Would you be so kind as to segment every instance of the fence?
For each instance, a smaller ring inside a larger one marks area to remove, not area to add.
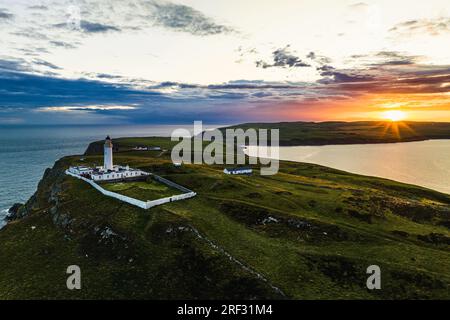
[[[158,199],[150,201],[143,201],[113,192],[106,190],[99,185],[93,181],[84,177],[77,175],[66,170],[65,172],[66,174],[82,180],[86,182],[99,191],[103,194],[110,197],[115,198],[122,201],[139,207],[143,209],[148,209],[163,204],[190,198],[196,196],[196,193],[188,189],[176,184],[171,181],[158,176],[154,176],[158,179],[157,180],[174,187],[182,191],[185,191],[186,193]]]
[[[151,175],[158,181],[165,184],[177,189],[185,193],[189,193],[193,192],[193,191],[182,186],[174,182],[157,175],[153,174]]]

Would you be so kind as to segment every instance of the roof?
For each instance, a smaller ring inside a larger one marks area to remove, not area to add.
[[[252,169],[247,167],[244,167],[240,168],[228,168],[225,170],[230,171],[243,171],[252,170]]]
[[[91,168],[84,166],[75,166],[71,168],[73,168],[79,170],[90,170]]]

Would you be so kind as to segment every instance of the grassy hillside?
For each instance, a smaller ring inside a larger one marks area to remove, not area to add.
[[[168,178],[197,192],[197,197],[144,210],[104,196],[83,182],[63,174],[63,170],[73,164],[101,163],[102,157],[97,150],[100,143],[92,143],[82,161],[79,156],[64,157],[45,173],[37,192],[18,213],[22,218],[12,222],[0,231],[0,298],[98,298],[153,299],[196,298],[359,299],[450,299],[450,196],[422,188],[382,179],[355,175],[312,164],[281,162],[280,172],[274,176],[230,176],[222,174],[223,166],[186,165],[178,169],[171,165],[169,148],[174,144],[165,138],[128,138],[114,140],[117,150],[114,156],[114,162],[150,171]],[[66,290],[66,267],[73,264],[80,265],[82,272],[82,291]],[[382,290],[366,290],[366,268],[374,263],[382,269]],[[136,144],[160,145],[168,151],[129,151]]]
[[[362,122],[293,122],[271,123],[248,123],[230,127],[228,128],[238,128],[246,129],[251,128],[280,129],[280,145],[284,146],[305,145],[346,144],[367,143],[385,143],[394,142],[417,141],[429,139],[450,139],[450,123],[428,122],[414,122],[410,121],[398,122],[360,121]]]

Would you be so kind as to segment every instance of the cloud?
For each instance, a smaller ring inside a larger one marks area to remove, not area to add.
[[[171,87],[173,88],[175,87],[181,89],[203,89],[218,90],[233,89],[240,90],[244,89],[251,90],[276,89],[287,89],[303,87],[304,84],[293,83],[279,82],[269,82],[261,80],[237,80],[235,81],[230,81],[225,83],[219,84],[200,85],[175,82],[162,82],[153,86],[147,87],[150,89],[155,89]]]
[[[269,63],[262,60],[256,61],[256,66],[261,68],[280,67],[284,68],[287,67],[293,68],[294,67],[310,67],[310,65],[304,62],[298,57],[292,54],[289,49],[289,45],[284,48],[278,49],[272,53],[273,57],[273,62]]]
[[[5,20],[11,20],[14,16],[14,15],[10,13],[5,9],[0,8],[0,21]]]
[[[84,32],[89,33],[99,33],[111,31],[120,31],[120,29],[114,26],[98,23],[91,22],[83,20],[81,20],[80,25],[81,28]]]
[[[406,66],[416,66],[423,57],[418,55],[413,55],[398,51],[380,51],[366,54],[359,54],[350,56],[353,62],[359,62],[359,64],[369,68],[370,69],[376,69],[380,70],[386,67],[392,68]]]
[[[312,60],[313,60],[317,57],[316,56],[315,52],[312,52],[312,51],[308,53],[306,57]]]
[[[362,61],[364,65],[371,67],[397,66],[402,66],[413,65],[417,63],[422,57],[417,55],[412,55],[404,53],[397,51],[381,51],[373,53],[353,55],[350,57],[354,60]]]
[[[85,33],[103,33],[111,31],[121,31],[118,27],[110,25],[94,22],[87,21],[85,20],[81,20],[79,24],[79,26],[75,25],[70,25],[67,23],[59,23],[54,25],[55,27],[60,28],[64,28],[72,30],[77,30],[81,31]]]
[[[170,3],[153,2],[151,4],[153,8],[153,17],[155,24],[175,31],[186,32],[194,35],[201,36],[213,35],[234,32],[232,28],[215,22],[201,12],[189,6]]]
[[[329,90],[337,90],[341,92],[346,92],[356,94],[363,94],[367,93],[374,94],[439,94],[448,92],[448,88],[445,84],[450,82],[450,66],[407,65],[400,68],[377,74],[377,69],[365,70],[365,72],[372,72],[372,75],[365,80],[355,81],[347,81],[331,83],[326,87]]]
[[[376,54],[377,58],[378,57],[384,58],[386,60],[374,65],[411,65],[415,63],[418,57],[399,53],[400,52],[392,51],[381,51]]]
[[[50,68],[56,70],[60,70],[61,68],[47,61],[40,59],[34,59],[33,62],[34,65],[42,66]]]
[[[341,93],[352,96],[366,94],[441,94],[449,91],[445,83],[450,83],[450,67],[447,65],[434,65],[420,64],[422,56],[410,55],[396,51],[380,51],[362,55],[351,56],[352,60],[359,59],[358,67],[338,69],[329,64],[323,64],[316,67],[316,69],[323,78],[318,80],[318,83],[325,85],[319,89],[323,92],[328,92]]]
[[[369,5],[367,3],[361,2],[357,2],[359,3],[355,3],[348,6],[351,8],[357,8],[355,9],[361,8],[365,8]]]
[[[0,59],[0,74],[3,72],[11,72],[9,71],[16,72],[31,72],[32,70],[28,63],[23,59],[19,58],[20,59]]]
[[[95,76],[100,79],[120,79],[123,77],[118,75],[113,75],[104,73],[97,73]]]
[[[43,67],[53,70],[60,70],[61,68],[49,62],[42,59],[36,58],[32,60],[18,59],[14,59],[10,58],[8,59],[0,59],[0,77],[7,75],[17,77],[21,73],[31,74],[54,75],[51,71],[40,68]]]
[[[32,5],[28,7],[29,9],[36,10],[48,10],[48,7],[44,5]]]
[[[113,121],[137,123],[182,123],[200,118],[210,122],[230,122],[245,109],[244,105],[251,103],[256,104],[271,100],[275,102],[290,99],[303,94],[305,90],[302,84],[243,80],[220,84],[202,85],[172,82],[165,82],[139,89],[132,87],[134,82],[112,83],[82,79],[71,80],[48,76],[39,76],[22,72],[21,62],[3,62],[8,69],[0,72],[0,111],[3,117],[24,119],[25,123],[77,123],[102,121],[107,117]],[[105,75],[106,80],[115,80],[109,75]]]
[[[442,18],[430,19],[422,19],[410,20],[399,23],[393,26],[389,31],[397,34],[403,36],[411,35],[416,34],[429,34],[435,36],[443,34],[450,33],[450,17],[440,17]]]
[[[41,107],[79,104],[88,105],[108,105],[115,104],[120,105],[124,104],[126,105],[136,103],[142,100],[146,100],[156,102],[155,99],[160,102],[165,99],[161,95],[155,92],[149,92],[132,89],[124,85],[120,86],[103,82],[83,79],[70,80],[49,76],[38,75],[29,73],[31,71],[23,61],[16,61],[0,60],[0,87],[2,91],[0,95],[0,106],[8,105],[13,106]],[[21,91],[20,97],[16,94]]]
[[[69,49],[73,49],[77,47],[76,46],[70,43],[62,41],[50,41],[50,44],[57,47],[61,47]]]
[[[99,111],[122,110],[132,110],[137,109],[137,108],[133,106],[119,105],[87,105],[85,106],[62,106],[44,107],[38,108],[37,111],[42,112],[62,112],[83,111]]]
[[[358,82],[365,81],[369,81],[374,80],[372,76],[360,73],[360,70],[338,70],[331,65],[324,64],[315,68],[323,78],[317,82],[325,84],[332,83]]]
[[[326,76],[322,79],[318,81],[321,83],[338,83],[359,82],[363,82],[373,80],[373,77],[372,77],[368,75],[359,74],[351,72],[350,73],[339,71],[329,70],[331,71],[327,71],[321,72],[321,76]]]
[[[25,28],[21,28],[18,30],[14,32],[11,33],[14,35],[24,37],[37,40],[48,40],[49,36],[41,32],[42,30],[41,28],[31,27],[27,27]]]
[[[96,80],[79,79],[71,80],[50,76],[40,76],[28,73],[34,71],[33,66],[52,68],[47,61],[13,59],[0,61],[0,110],[2,118],[21,119],[26,122],[48,123],[54,121],[58,123],[79,123],[109,120],[113,121],[135,123],[181,123],[197,119],[208,121],[234,122],[260,119],[264,116],[288,117],[287,111],[303,116],[302,109],[309,110],[313,115],[313,109],[327,110],[330,105],[367,102],[366,96],[377,95],[381,97],[392,94],[441,95],[448,93],[450,80],[450,66],[420,65],[415,58],[395,51],[382,51],[358,56],[363,62],[360,67],[340,69],[330,64],[323,64],[318,54],[311,62],[322,77],[318,82],[302,82],[251,80],[238,80],[221,83],[200,85],[200,84],[169,81],[157,83],[149,80],[129,79],[125,76],[97,73],[85,75]],[[437,98],[433,106],[434,110],[449,107]],[[405,58],[412,63],[391,63]],[[398,95],[397,100],[405,96]]]

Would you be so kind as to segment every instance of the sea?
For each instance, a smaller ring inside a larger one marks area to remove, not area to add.
[[[340,145],[279,147],[279,159],[300,162],[312,163],[363,175],[380,177],[429,188],[443,193],[450,194],[450,141],[449,139],[394,143]],[[270,147],[262,147],[250,146],[245,150],[249,155],[266,154],[271,155]]]
[[[35,191],[40,180],[46,168],[52,167],[55,161],[64,156],[71,155],[83,154],[90,142],[103,139],[109,134],[112,138],[127,137],[170,136],[173,131],[178,128],[184,128],[193,131],[192,124],[163,125],[115,125],[111,126],[91,125],[18,126],[0,126],[0,228],[6,224],[4,219],[8,213],[8,209],[15,203],[25,203]],[[225,125],[204,125],[205,130],[225,126]]]

